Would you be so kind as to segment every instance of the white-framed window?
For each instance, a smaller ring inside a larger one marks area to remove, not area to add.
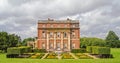
[[[60,37],[60,32],[57,32],[57,37]]]
[[[64,39],[65,38],[67,37],[67,33],[65,31],[63,34]]]
[[[50,49],[54,48],[53,47],[53,43],[50,43]]]
[[[42,37],[45,38],[45,30],[43,30],[42,33]]]
[[[73,43],[72,46],[73,50],[75,47],[75,43]]]
[[[45,49],[45,43],[42,43],[42,49]]]
[[[66,50],[67,47],[67,43],[64,43],[63,46]]]
[[[60,42],[57,42],[57,50],[60,50]]]
[[[53,36],[53,32],[50,32],[50,38],[54,37]]]
[[[73,38],[75,38],[75,32],[73,32],[72,35]]]

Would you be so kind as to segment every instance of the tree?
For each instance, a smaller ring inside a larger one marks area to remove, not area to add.
[[[114,47],[112,48],[116,47],[120,47],[119,37],[116,35],[114,31],[109,31],[109,32],[105,40],[106,40],[106,45],[109,47]]]
[[[36,38],[28,37],[30,38],[25,38],[22,43],[23,46],[26,46],[28,41],[33,41],[34,43],[35,39]]]
[[[81,41],[80,47],[82,48],[86,48],[86,46],[105,46],[106,43],[105,40],[99,38],[91,37],[87,38],[89,37],[83,37],[85,38],[80,38],[80,43]]]
[[[6,51],[7,49],[7,48],[11,47],[15,47],[19,45],[18,44],[22,41],[21,40],[20,36],[13,34],[9,34],[6,32],[0,32],[0,50]]]

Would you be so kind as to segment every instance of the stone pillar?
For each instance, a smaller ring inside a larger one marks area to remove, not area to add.
[[[56,31],[54,34],[54,50],[56,50]]]
[[[63,32],[61,32],[61,49],[63,49]]]
[[[68,49],[70,52],[70,32],[68,32]]]
[[[47,32],[47,50],[49,50],[49,32]]]

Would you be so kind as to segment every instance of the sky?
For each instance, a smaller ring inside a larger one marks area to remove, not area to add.
[[[37,24],[38,20],[41,20],[51,18],[55,20],[61,19],[59,20],[65,20],[68,18],[72,19],[73,20],[79,20],[80,22],[80,33],[81,37],[95,37],[102,38],[104,39],[107,35],[110,30],[113,30],[120,38],[120,0],[0,0],[0,31],[5,31],[12,34],[14,33],[20,36],[21,36],[22,39],[30,37],[36,37],[37,35]]]

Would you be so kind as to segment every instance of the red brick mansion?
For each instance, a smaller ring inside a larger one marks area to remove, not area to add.
[[[68,19],[64,20],[55,20],[47,18],[49,19],[47,20],[38,20],[38,35],[37,48],[40,49],[46,49],[48,51],[70,51],[72,49],[79,49],[80,43],[80,39],[79,41],[80,37],[80,31],[79,24],[79,20],[72,20]]]

